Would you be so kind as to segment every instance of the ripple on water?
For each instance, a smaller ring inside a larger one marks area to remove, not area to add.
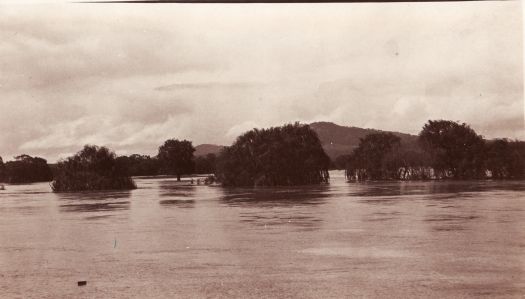
[[[402,258],[413,257],[413,253],[407,251],[391,249],[386,249],[374,247],[320,247],[318,248],[308,248],[299,251],[302,253],[323,256],[339,256],[351,258],[363,259],[367,259],[372,258],[372,259],[383,258]]]

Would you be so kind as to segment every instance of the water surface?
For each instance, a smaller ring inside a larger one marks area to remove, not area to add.
[[[137,178],[138,189],[124,192],[52,193],[47,183],[26,185],[8,185],[5,191],[0,191],[0,298],[182,298],[196,297],[251,298],[326,298],[331,297],[436,298],[451,297],[522,298],[525,294],[525,182],[504,181],[346,183],[341,172],[332,172],[330,186],[260,189],[199,186],[178,183],[174,178]],[[78,280],[87,280],[87,286],[77,287]]]

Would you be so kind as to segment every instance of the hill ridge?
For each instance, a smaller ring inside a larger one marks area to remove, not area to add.
[[[401,142],[410,146],[414,146],[417,141],[417,136],[406,133],[368,128],[363,128],[352,126],[344,126],[332,122],[320,121],[308,124],[317,134],[325,151],[331,159],[334,159],[341,155],[350,154],[354,148],[358,146],[360,138],[364,138],[367,134],[382,132],[389,132],[401,138]],[[210,144],[201,144],[196,146],[195,156],[203,156],[211,153],[218,154],[224,146],[222,145]]]
[[[314,122],[309,125],[318,135],[324,149],[331,159],[334,159],[341,155],[350,154],[359,144],[360,138],[363,138],[367,135],[373,133],[384,132],[391,133],[401,138],[401,142],[409,146],[415,146],[418,136],[405,133],[393,131],[389,131],[367,128],[363,128],[351,126],[344,126],[329,122],[321,121],[319,122]]]

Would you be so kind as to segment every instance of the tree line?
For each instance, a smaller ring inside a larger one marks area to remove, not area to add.
[[[205,156],[194,157],[195,150],[191,141],[170,139],[159,145],[157,156],[140,155],[118,156],[106,147],[87,145],[76,154],[50,166],[44,158],[22,155],[4,163],[0,156],[0,182],[21,183],[53,180],[52,187],[54,191],[71,191],[113,189],[131,189],[136,188],[131,176],[175,175],[179,181],[184,174],[214,174],[214,178],[224,186],[282,186],[327,183],[329,179],[328,169],[334,165],[345,169],[348,180],[393,180],[438,179],[480,179],[490,177],[496,179],[525,179],[525,142],[505,139],[485,140],[466,124],[447,120],[429,120],[419,133],[417,146],[402,143],[398,136],[383,132],[370,134],[360,140],[359,146],[350,153],[331,161],[324,151],[317,135],[309,126],[297,123],[264,129],[253,129],[239,136],[232,145],[223,149],[219,155],[209,154]]]
[[[343,164],[346,171],[347,178],[351,180],[383,180],[446,179],[481,179],[490,177],[496,179],[525,179],[525,142],[505,139],[486,140],[478,134],[467,124],[446,120],[429,120],[423,127],[418,136],[418,145],[415,149],[402,144],[399,138],[390,133],[378,133],[370,134],[360,140],[359,145],[350,155],[339,157],[336,161],[339,165]]]
[[[4,162],[1,156],[0,159],[0,182],[17,183],[44,182],[51,181],[53,175],[50,167],[45,159],[38,157],[33,157],[24,154],[14,157],[13,161]]]
[[[195,149],[190,141],[173,139],[166,140],[158,149],[158,154],[154,157],[142,155],[118,156],[106,147],[87,145],[73,156],[60,160],[53,168],[53,174],[44,159],[38,158],[48,170],[48,175],[43,180],[49,181],[53,178],[51,185],[52,189],[57,192],[114,189],[132,189],[136,187],[130,176],[167,174],[176,176],[179,181],[182,175],[200,173],[214,174],[213,178],[226,186],[279,186],[327,183],[329,179],[328,169],[331,161],[324,151],[317,135],[309,126],[297,123],[264,129],[253,129],[243,134],[230,146],[224,148],[218,156],[211,154],[200,157],[193,157]],[[29,176],[27,181],[33,180]]]
[[[168,139],[158,149],[158,154],[154,157],[143,155],[118,156],[107,148],[93,145],[87,145],[75,155],[57,163],[54,174],[54,179],[51,185],[53,190],[57,192],[70,191],[135,189],[136,185],[130,176],[160,175],[158,174],[175,175],[180,182],[182,175],[195,173],[196,169],[208,173],[212,172],[210,160],[215,160],[215,155],[194,158],[193,154],[195,149],[190,141],[184,140]]]
[[[96,148],[101,151],[100,155],[109,155],[108,159],[114,161],[114,167],[118,169],[119,173],[128,176],[144,176],[167,175],[176,174],[178,170],[179,175],[183,173],[187,174],[191,173],[196,174],[211,174],[215,172],[216,154],[208,154],[204,156],[191,157],[189,162],[184,165],[176,166],[177,171],[170,168],[166,162],[164,157],[135,154],[118,156],[104,147],[88,145],[89,150],[85,148],[76,154],[81,156],[93,151]],[[34,157],[25,154],[14,157],[14,160],[5,162],[0,156],[0,182],[13,183],[47,182],[52,181],[55,176],[62,170],[58,168],[64,164],[64,160],[56,164],[48,164],[46,160],[40,157]],[[172,143],[179,140],[171,140]],[[65,159],[68,160],[74,157]]]

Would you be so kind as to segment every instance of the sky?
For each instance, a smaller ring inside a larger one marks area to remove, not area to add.
[[[205,143],[230,145],[240,133],[255,127],[268,127],[293,122],[331,121],[337,124],[417,134],[428,119],[446,119],[465,122],[486,138],[504,137],[525,139],[523,80],[523,40],[522,9],[520,1],[429,3],[319,4],[203,4],[84,4],[59,1],[0,1],[0,155],[5,160],[22,153],[44,157],[52,162],[76,153],[85,144],[106,145],[120,154],[137,153],[155,155],[160,144],[171,138],[191,140],[194,145]]]

